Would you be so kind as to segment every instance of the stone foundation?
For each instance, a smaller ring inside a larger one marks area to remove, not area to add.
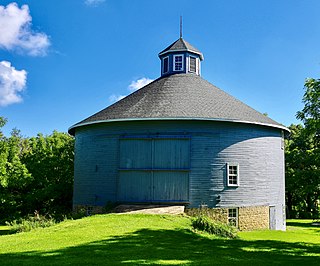
[[[241,230],[245,231],[254,230],[265,229],[269,229],[269,206],[254,206],[250,207],[239,207],[238,210],[238,228]]]
[[[263,229],[269,229],[269,206],[252,206],[248,207],[238,207],[238,219],[237,221],[238,229],[242,231],[258,230]],[[205,215],[216,221],[222,222],[224,223],[228,223],[228,208],[209,208],[194,208],[186,209],[186,213],[191,216]]]

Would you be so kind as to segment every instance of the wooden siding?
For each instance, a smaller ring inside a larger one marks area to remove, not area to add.
[[[281,147],[281,130],[264,126],[236,123],[201,121],[133,121],[131,122],[117,122],[86,126],[76,129],[75,168],[74,205],[103,205],[110,201],[116,201],[120,175],[118,169],[125,163],[119,155],[120,146],[119,139],[125,135],[180,135],[190,136],[190,169],[188,182],[190,207],[197,207],[202,204],[212,207],[228,208],[233,207],[258,206],[264,205],[275,206],[276,229],[284,229],[284,151]],[[240,175],[240,185],[236,187],[227,187],[227,163],[239,163]],[[157,150],[161,154],[164,145]],[[162,194],[159,192],[159,201]],[[137,148],[143,147],[137,144]]]

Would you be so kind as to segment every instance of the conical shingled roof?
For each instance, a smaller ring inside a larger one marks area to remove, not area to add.
[[[199,76],[192,74],[177,74],[163,77],[156,80],[130,95],[73,126],[69,130],[69,134],[74,134],[77,127],[104,122],[143,120],[204,120],[223,121],[245,123],[264,125],[283,129],[287,130],[284,126],[278,123],[243,103],[232,96],[221,90]]]
[[[185,51],[194,53],[199,55],[201,60],[205,59],[204,58],[202,53],[196,48],[182,38],[180,38],[175,42],[159,53],[159,56],[164,55],[171,52],[180,52]]]

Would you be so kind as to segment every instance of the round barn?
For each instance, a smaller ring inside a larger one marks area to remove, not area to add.
[[[267,228],[285,231],[284,141],[284,135],[288,132],[287,128],[255,110],[211,84],[200,76],[200,68],[203,54],[181,37],[158,55],[161,61],[161,77],[121,100],[69,128],[69,133],[75,136],[74,208],[85,207],[90,209],[104,206],[109,202],[140,204],[184,205],[188,208],[197,208],[205,206],[213,209],[219,217],[243,230],[250,229]]]

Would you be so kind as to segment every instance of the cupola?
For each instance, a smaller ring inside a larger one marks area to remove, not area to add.
[[[161,61],[161,76],[165,76],[174,74],[185,73],[189,73],[201,76],[200,75],[200,63],[204,58],[202,53],[181,37],[179,39],[158,54]]]

